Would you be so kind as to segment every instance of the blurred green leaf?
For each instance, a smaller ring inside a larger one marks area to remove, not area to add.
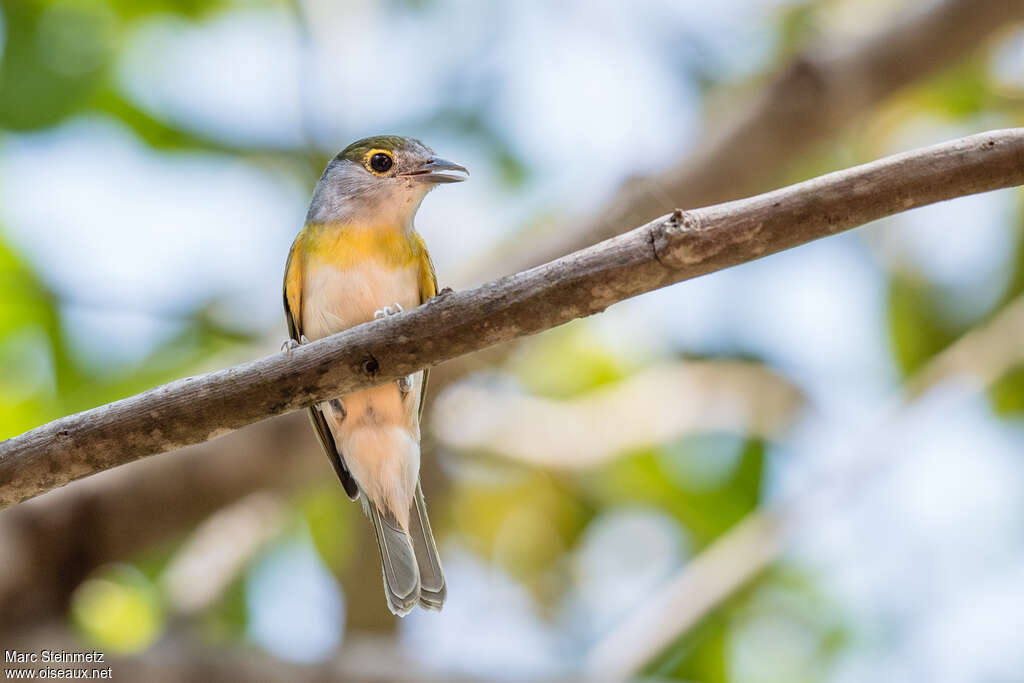
[[[225,7],[229,4],[222,0],[107,0],[120,16],[126,19],[136,19],[144,16],[156,14],[173,14],[189,18],[199,18],[208,13]]]
[[[314,545],[327,566],[339,576],[350,560],[356,537],[352,526],[358,507],[352,504],[344,495],[341,488],[333,480],[305,492],[297,502],[299,510],[305,519],[312,535]]]
[[[962,119],[975,116],[990,107],[993,96],[987,60],[979,56],[959,63],[928,80],[920,87],[912,91],[910,104],[918,111],[922,110],[954,119]]]
[[[109,55],[110,36],[113,30],[106,6],[100,1],[73,3],[66,2],[48,3],[32,0],[7,0],[3,6],[7,37],[0,65],[0,127],[18,130],[32,129],[53,125],[81,107],[91,91],[101,80]],[[84,62],[81,56],[88,53]]]
[[[990,388],[989,395],[993,410],[1000,416],[1020,419],[1024,417],[1024,363],[1013,368],[997,380]]]
[[[915,373],[936,354],[948,346],[961,333],[944,316],[938,294],[924,282],[902,273],[896,273],[891,276],[888,292],[887,313],[891,344],[897,366],[905,377]]]
[[[756,667],[759,675],[756,680],[803,681],[823,681],[836,657],[841,655],[843,645],[849,643],[850,635],[835,604],[821,592],[814,577],[785,564],[771,569],[729,598],[687,633],[682,635],[644,670],[649,675],[669,680],[726,682],[746,679],[750,674],[749,667]],[[761,617],[775,620],[811,647],[800,647],[777,653],[775,640],[750,642],[751,633],[742,633],[752,620]],[[745,638],[746,660],[741,667],[737,657],[737,646],[741,637]],[[751,655],[764,658],[751,660]]]
[[[487,481],[460,482],[448,495],[449,514],[462,538],[482,556],[502,565],[540,595],[542,603],[551,604],[558,596],[545,593],[554,588],[544,575],[555,566],[574,543],[592,514],[555,478],[539,470],[517,470]]]
[[[819,3],[811,2],[802,2],[784,6],[779,12],[777,48],[777,61],[781,62],[790,58],[807,45],[809,37],[815,33],[818,26],[818,18],[820,10]]]
[[[529,393],[550,398],[569,398],[608,384],[618,382],[627,376],[628,370],[616,356],[596,342],[586,323],[579,322],[551,330],[537,338],[509,362],[508,367],[522,382]]]
[[[730,474],[717,480],[717,485],[693,490],[678,483],[678,478],[666,473],[663,458],[673,459],[689,449],[717,448],[722,440],[734,440],[736,435],[712,435],[689,436],[669,446],[669,451],[659,448],[645,449],[616,459],[596,472],[580,475],[580,485],[597,508],[628,503],[642,503],[660,507],[680,521],[702,547],[731,527],[757,506],[760,496],[764,463],[764,445],[761,441],[744,439],[739,458]]]
[[[241,639],[246,632],[248,624],[248,611],[245,593],[245,574],[241,573],[230,584],[219,597],[215,605],[203,614],[201,624],[203,632],[213,643],[227,643]]]
[[[119,564],[102,568],[78,587],[72,597],[71,612],[74,623],[83,635],[100,648],[115,653],[129,653],[143,650],[153,643],[163,630],[164,617],[156,588],[140,571],[128,565]]]

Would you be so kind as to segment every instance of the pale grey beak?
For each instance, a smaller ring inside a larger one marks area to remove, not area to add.
[[[431,183],[451,183],[464,181],[469,174],[468,170],[461,165],[433,155],[417,169],[406,173],[398,174],[403,177],[408,177],[414,180]],[[453,175],[444,171],[453,171],[465,174],[466,175]]]

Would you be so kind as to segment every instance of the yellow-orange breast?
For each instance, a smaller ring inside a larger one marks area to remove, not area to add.
[[[373,319],[374,311],[398,303],[404,308],[414,307],[434,294],[433,273],[423,241],[416,232],[396,226],[359,226],[324,224],[306,226],[293,245],[285,285],[289,308],[303,334],[312,340]]]

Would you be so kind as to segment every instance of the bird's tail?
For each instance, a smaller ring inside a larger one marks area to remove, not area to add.
[[[381,510],[373,502],[366,499],[364,494],[367,509],[373,523],[382,563],[385,594],[389,609],[398,616],[406,616],[419,600],[421,586],[416,557],[409,534],[404,531],[389,511]]]
[[[403,531],[399,523],[388,511],[379,509],[371,500],[365,502],[374,527],[381,558],[386,599],[390,610],[398,616],[406,616],[417,603],[426,609],[440,610],[446,598],[446,585],[440,560],[429,522],[421,489],[417,483],[415,496],[410,512],[409,534]]]
[[[446,583],[430,524],[420,484],[418,482],[410,516],[410,534],[420,577],[420,591],[419,602],[426,609],[440,610],[446,598]]]

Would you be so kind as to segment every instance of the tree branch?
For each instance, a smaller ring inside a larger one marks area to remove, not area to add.
[[[786,249],[893,214],[946,199],[1024,184],[1024,128],[985,133],[890,157],[751,198],[687,212],[676,211],[629,232],[534,268],[464,292],[444,294],[411,311],[362,325],[296,349],[291,355],[280,354],[201,376],[183,379],[108,405],[66,417],[0,443],[0,506],[7,506],[77,479],[143,457],[219,436],[247,424],[397,378],[440,362],[600,312],[623,299]]]

